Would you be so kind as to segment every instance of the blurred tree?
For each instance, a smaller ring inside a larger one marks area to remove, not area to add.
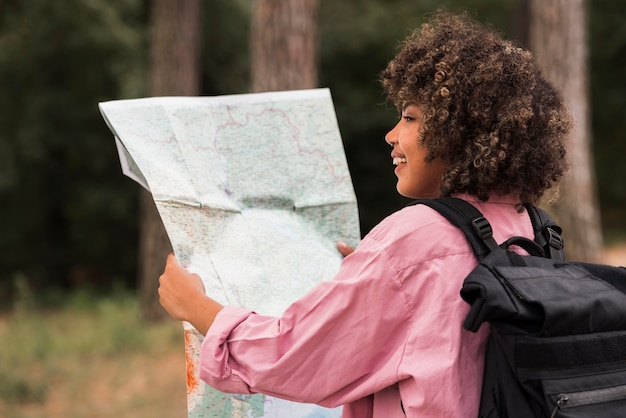
[[[170,95],[195,96],[200,94],[200,30],[201,4],[200,0],[186,0],[182,2],[175,0],[151,0],[150,20],[152,31],[150,53],[150,92],[152,96],[166,96]],[[142,189],[140,214],[141,226],[139,249],[139,298],[141,310],[144,319],[154,321],[165,317],[166,313],[159,304],[158,289],[158,279],[164,267],[166,257],[172,250],[171,246],[160,217],[150,193]]]
[[[0,300],[9,297],[14,279],[23,278],[44,295],[43,288],[66,287],[74,285],[110,287],[112,283],[134,275],[136,242],[133,238],[136,222],[127,216],[137,208],[132,184],[121,177],[114,142],[98,111],[97,102],[141,93],[143,72],[142,57],[144,19],[140,0],[70,0],[63,2],[2,0],[0,4],[0,142],[0,217],[3,221],[0,234]]]
[[[546,76],[563,95],[564,101],[574,119],[574,125],[567,144],[568,156],[571,167],[561,186],[561,193],[555,215],[564,230],[565,250],[569,259],[598,262],[602,245],[602,239],[592,163],[591,136],[588,111],[588,74],[586,5],[584,0],[530,0],[530,45]]]
[[[304,89],[315,88],[317,85],[318,17],[319,0],[299,0],[295,1],[273,0],[253,0],[250,39],[251,69],[251,88],[252,92]]]

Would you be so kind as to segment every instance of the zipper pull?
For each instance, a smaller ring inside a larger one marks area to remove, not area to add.
[[[557,411],[558,411],[563,408],[569,399],[566,395],[559,395],[558,399],[557,400],[556,405],[550,417],[551,418],[555,418],[557,415]]]

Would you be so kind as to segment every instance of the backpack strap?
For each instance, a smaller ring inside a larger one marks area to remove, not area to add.
[[[555,260],[563,261],[565,259],[564,254],[564,241],[562,237],[562,228],[556,224],[547,212],[542,209],[532,205],[525,205],[528,212],[532,223],[535,235],[534,241],[542,247],[546,257]]]
[[[421,199],[415,200],[410,204],[424,204],[436,210],[451,223],[463,231],[471,247],[479,260],[495,249],[501,248],[505,249],[512,245],[520,246],[531,255],[550,258],[557,260],[564,260],[563,251],[563,241],[561,235],[561,229],[544,210],[531,205],[526,206],[533,227],[534,235],[534,241],[524,237],[511,237],[499,246],[493,238],[493,231],[488,221],[477,208],[465,200],[449,197],[444,197],[435,199]]]
[[[449,197],[443,197],[435,199],[419,199],[411,202],[411,205],[418,204],[423,204],[430,207],[438,212],[452,224],[462,230],[476,257],[481,259],[495,249],[499,248],[498,243],[494,240],[492,227],[480,211],[468,202],[461,199]]]

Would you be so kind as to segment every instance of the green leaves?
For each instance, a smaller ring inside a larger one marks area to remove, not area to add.
[[[0,216],[5,222],[0,239],[0,262],[5,268],[0,274],[0,281],[10,281],[14,271],[19,271],[34,283],[65,283],[71,265],[87,265],[111,274],[132,276],[135,262],[124,254],[135,250],[129,245],[119,246],[116,239],[133,244],[136,219],[135,187],[121,176],[114,143],[99,114],[97,103],[102,100],[141,95],[145,68],[143,46],[145,31],[142,2],[134,0],[73,0],[61,3],[35,0],[25,5],[18,2],[3,2],[0,6],[2,21],[0,28],[0,83],[4,88],[0,104]]]

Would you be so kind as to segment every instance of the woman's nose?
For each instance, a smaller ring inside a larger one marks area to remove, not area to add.
[[[399,122],[385,135],[384,140],[385,138],[386,143],[393,147],[398,141],[397,140],[397,130]]]

